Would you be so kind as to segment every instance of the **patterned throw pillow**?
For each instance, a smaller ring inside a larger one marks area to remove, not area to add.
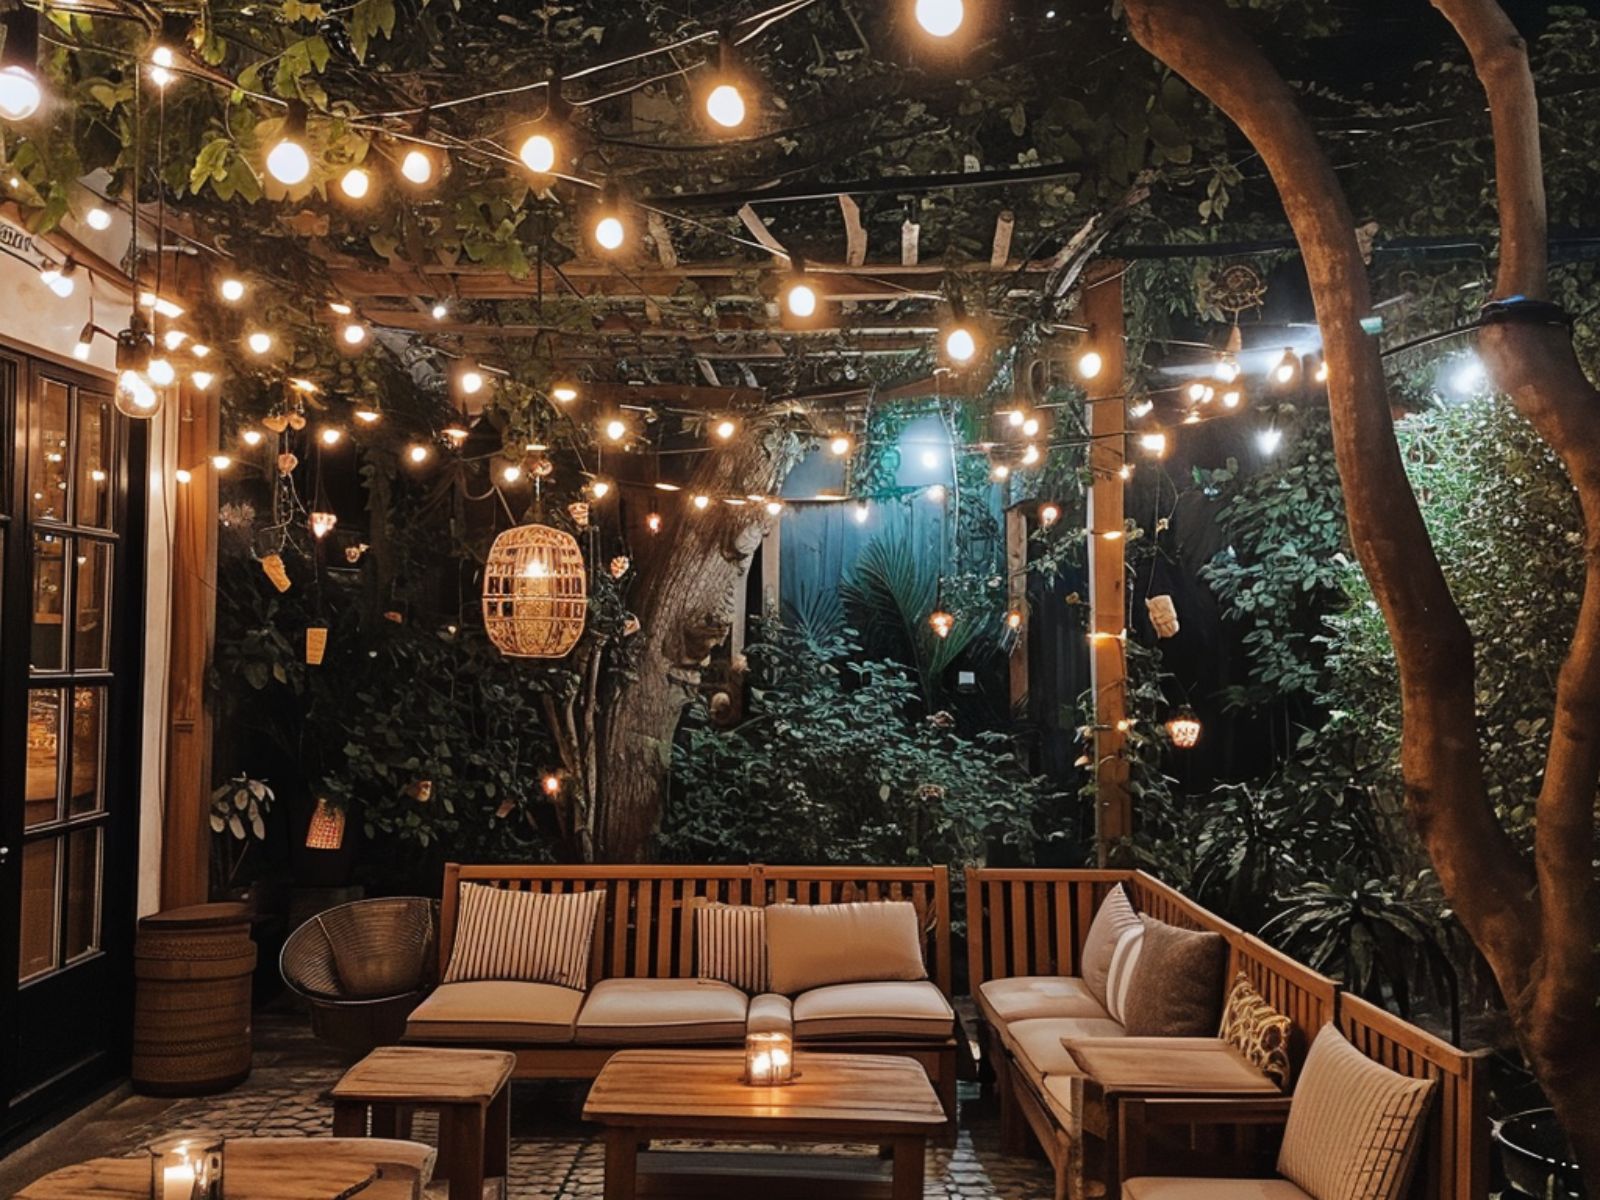
[[[1131,985],[1142,953],[1146,930],[1141,922],[1132,927],[1125,929],[1115,945],[1106,979],[1106,1008],[1113,1019],[1120,1023],[1126,1024]]]
[[[1262,997],[1244,972],[1239,971],[1225,1004],[1219,1036],[1239,1049],[1249,1061],[1275,1082],[1281,1090],[1288,1092],[1292,1071],[1289,1048],[1292,1025],[1288,1017],[1280,1013]]]
[[[559,894],[513,891],[484,885],[461,883],[455,937],[443,983],[483,980],[538,982],[585,990],[594,932],[605,899],[605,889]]]
[[[763,907],[705,903],[695,911],[696,969],[698,978],[726,982],[753,995],[766,992],[768,983],[765,912]]]
[[[1305,1061],[1284,1132],[1277,1171],[1310,1195],[1348,1200],[1399,1200],[1413,1170],[1424,1118],[1435,1081],[1403,1076],[1367,1058],[1329,1024],[1319,1033]]]

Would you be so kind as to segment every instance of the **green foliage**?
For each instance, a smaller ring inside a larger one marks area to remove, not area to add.
[[[989,844],[1006,844],[1029,854],[1057,799],[1042,780],[1030,778],[996,735],[961,738],[943,714],[921,718],[917,684],[895,663],[861,660],[859,646],[845,633],[814,640],[777,623],[767,623],[748,650],[750,715],[727,733],[709,727],[702,707],[689,718],[674,749],[672,796],[659,842],[665,855],[678,860],[945,863],[955,866],[982,861]]]

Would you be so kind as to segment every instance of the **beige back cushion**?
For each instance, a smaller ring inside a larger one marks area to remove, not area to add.
[[[1130,1036],[1198,1037],[1211,1035],[1219,1028],[1229,944],[1216,932],[1186,930],[1142,914],[1144,932],[1135,974],[1130,980],[1123,1013],[1118,1016]]]
[[[1081,956],[1079,973],[1091,994],[1109,1011],[1107,979],[1118,943],[1128,931],[1142,931],[1141,923],[1121,884],[1117,884],[1109,892],[1099,908],[1086,936]]]
[[[1303,1066],[1286,1125],[1277,1170],[1316,1200],[1398,1200],[1409,1180],[1434,1082],[1401,1075],[1367,1058],[1329,1024],[1318,1035]]]
[[[577,989],[586,988],[594,930],[606,896],[603,889],[560,895],[509,890],[462,882],[450,960],[442,983],[489,980],[547,983]]]
[[[872,981],[919,980],[927,978],[919,923],[915,907],[908,901],[817,905],[780,905],[767,907],[765,918],[770,991],[789,995],[832,984]]]

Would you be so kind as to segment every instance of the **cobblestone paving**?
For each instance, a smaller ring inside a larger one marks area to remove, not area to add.
[[[72,1137],[72,1159],[134,1152],[159,1133],[201,1128],[233,1136],[325,1136],[331,1131],[331,1104],[326,1094],[340,1074],[342,1066],[313,1043],[297,1017],[277,1015],[262,1018],[257,1031],[257,1069],[243,1086],[221,1096],[157,1103],[132,1097]],[[603,1144],[578,1118],[585,1088],[577,1084],[532,1082],[516,1085],[513,1098],[512,1159],[508,1200],[599,1200],[603,1190]],[[1048,1171],[1043,1161],[1000,1154],[996,1119],[964,1084],[963,1126],[955,1147],[930,1147],[925,1197],[935,1200],[1030,1200],[1051,1194]],[[431,1117],[418,1115],[414,1137],[431,1141],[436,1130]],[[871,1154],[870,1148],[817,1146],[811,1152]],[[441,1189],[430,1189],[430,1198],[444,1195]]]

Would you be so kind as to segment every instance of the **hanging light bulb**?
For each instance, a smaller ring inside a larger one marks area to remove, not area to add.
[[[1096,350],[1090,349],[1081,355],[1076,363],[1079,376],[1086,380],[1092,380],[1096,378],[1102,373],[1104,366],[1103,356]]]
[[[458,447],[462,445],[470,435],[470,431],[465,425],[458,422],[453,422],[444,428],[441,432],[454,446]]]
[[[150,382],[156,386],[163,387],[169,386],[176,380],[176,372],[170,361],[164,358],[158,357],[150,361],[146,370],[146,375]]]
[[[368,331],[365,326],[357,322],[350,322],[343,326],[340,332],[341,339],[346,346],[354,348],[363,345],[368,337]]]
[[[1140,449],[1154,457],[1162,457],[1166,452],[1168,443],[1166,435],[1160,431],[1141,434],[1139,438]]]
[[[230,304],[236,304],[242,300],[246,293],[246,285],[239,279],[232,277],[226,277],[219,283],[219,294],[224,301]]]
[[[1292,348],[1286,348],[1274,371],[1275,381],[1281,385],[1286,385],[1293,381],[1299,366],[1299,360]]]
[[[656,534],[661,531],[663,524],[663,518],[658,512],[651,512],[646,516],[645,521],[646,527],[650,533]]]
[[[1026,466],[1032,466],[1037,464],[1041,458],[1041,453],[1036,445],[1030,444],[1024,448],[1021,458],[1022,464]]]
[[[1230,388],[1222,394],[1221,401],[1224,407],[1230,409],[1236,409],[1242,402],[1242,393],[1237,389]],[[1197,415],[1192,413],[1191,416]]]
[[[1203,730],[1198,716],[1191,707],[1185,706],[1178,710],[1166,723],[1165,727],[1169,737],[1175,747],[1182,749],[1192,749],[1197,743]]]
[[[1047,527],[1053,526],[1060,518],[1062,510],[1056,503],[1046,503],[1039,509],[1039,519],[1042,526]]]
[[[271,350],[273,345],[272,335],[260,330],[250,333],[247,339],[247,346],[252,353],[258,356],[263,356]]]
[[[864,525],[868,522],[870,515],[870,511],[866,501],[858,502],[854,505],[852,515],[856,524],[860,525]]]
[[[605,478],[597,477],[592,480],[589,486],[590,493],[595,500],[602,500],[611,493],[613,484]]]
[[[797,254],[791,257],[792,275],[784,286],[783,295],[785,309],[790,316],[802,320],[810,319],[816,315],[819,303],[817,291],[810,277],[806,274],[804,262]]]
[[[118,377],[113,401],[119,412],[136,419],[147,419],[154,416],[161,406],[161,395],[151,384],[146,375],[151,359],[151,343],[143,315],[135,311],[130,320],[130,325],[117,336],[116,367]]]
[[[326,537],[336,527],[338,519],[335,513],[324,511],[314,511],[309,514],[308,524],[313,536],[320,540]]]
[[[341,442],[343,435],[342,431],[336,427],[326,426],[320,432],[320,439],[323,445],[332,448]]]
[[[188,485],[192,480],[192,473],[188,470],[183,468],[179,468],[174,471],[174,478],[176,482],[182,485]]]
[[[266,161],[267,170],[276,181],[290,187],[303,183],[310,176],[311,160],[304,145],[308,111],[303,101],[291,100],[288,104],[280,138],[269,150]]]
[[[733,419],[723,418],[714,424],[713,431],[718,440],[727,441],[734,436],[738,428],[737,424]]]
[[[208,357],[211,351],[208,345],[197,343],[190,347],[190,353],[195,357],[201,359]]]
[[[1030,438],[1037,436],[1040,429],[1040,424],[1037,418],[1030,417],[1025,419],[1021,427],[1023,435]]]
[[[92,320],[82,328],[78,339],[73,348],[73,357],[79,361],[88,361],[92,353],[94,337],[96,330]]]
[[[507,485],[514,485],[521,480],[523,473],[522,466],[515,464],[507,464],[502,468],[501,475],[502,481]]]
[[[699,511],[705,511],[709,506],[711,501],[709,496],[702,494],[697,494],[692,497],[692,503],[695,509]]]
[[[429,448],[420,444],[412,444],[407,450],[407,457],[411,463],[419,465],[427,461],[430,456]]]
[[[102,232],[108,230],[112,224],[112,215],[104,209],[99,207],[91,207],[85,215],[85,222],[91,229]]]
[[[963,0],[915,0],[915,18],[922,29],[931,36],[939,38],[950,38],[961,28],[965,18],[965,6]]]
[[[777,498],[767,499],[764,505],[765,512],[770,516],[777,517],[783,512],[784,506],[783,502]]]
[[[364,200],[371,191],[371,174],[365,167],[353,166],[344,173],[340,180],[339,186],[341,191],[349,200]]]
[[[998,482],[1004,482],[1009,478],[1011,471],[1009,466],[1004,463],[995,463],[992,467],[990,473],[991,480]]]
[[[942,484],[933,484],[927,488],[924,494],[928,500],[936,504],[943,504],[947,498],[948,493],[946,487]]]
[[[947,331],[944,344],[946,356],[954,362],[962,364],[972,361],[977,352],[977,342],[971,330],[962,323]]]
[[[744,123],[746,116],[746,103],[738,87],[729,81],[716,85],[707,95],[705,108],[708,115],[715,124],[725,129],[736,129]]]
[[[164,347],[169,351],[175,351],[181,348],[184,343],[188,338],[188,334],[184,331],[176,329],[170,329],[163,335],[162,342]]]
[[[427,142],[431,116],[430,110],[424,109],[416,118],[411,128],[412,141],[407,145],[400,163],[400,174],[405,181],[418,188],[430,185],[438,172],[438,164],[435,159],[435,151]]]
[[[836,434],[830,439],[829,446],[830,452],[836,457],[843,457],[848,455],[853,447],[853,440],[846,434]]]
[[[1027,417],[1023,410],[1017,409],[1006,413],[1007,424],[1013,428],[1020,428],[1025,424]]]
[[[161,43],[151,51],[151,64],[148,75],[157,88],[163,89],[174,81],[173,69],[176,63],[176,56],[171,47]]]
[[[1022,626],[1024,622],[1024,616],[1020,609],[1010,609],[1006,616],[1006,624],[1009,630],[1019,630]]]
[[[955,623],[955,615],[938,606],[929,618],[929,624],[936,636],[942,639],[947,639],[952,631]]]
[[[260,446],[264,440],[264,435],[258,430],[252,428],[244,430],[241,435],[241,440],[249,447],[254,448]]]
[[[1148,397],[1144,397],[1130,405],[1128,410],[1130,418],[1141,419],[1153,412],[1154,404]]]
[[[551,385],[549,397],[559,403],[565,404],[576,400],[580,394],[576,385],[567,381],[559,381]]]
[[[224,471],[228,469],[232,466],[232,459],[227,455],[219,453],[211,456],[210,461],[213,468],[218,471]]]
[[[76,262],[69,257],[60,266],[47,259],[41,266],[39,272],[39,278],[57,297],[65,299],[71,296],[75,289],[75,280]]]
[[[619,418],[611,418],[605,424],[603,429],[604,435],[609,442],[622,442],[628,435],[628,427],[624,421]]]
[[[42,103],[43,92],[36,75],[39,11],[19,3],[5,13],[3,19],[5,33],[3,55],[0,59],[0,117],[13,121],[25,120],[35,114]]]
[[[381,418],[381,412],[373,407],[360,407],[353,410],[353,415],[357,421],[369,426],[377,423]]]
[[[1283,437],[1282,431],[1276,428],[1269,427],[1261,430],[1256,434],[1257,447],[1264,456],[1270,456],[1276,453],[1281,446]]]
[[[519,150],[519,158],[528,169],[537,174],[547,174],[552,172],[555,166],[557,153],[555,142],[547,133],[535,132],[524,140]]]
[[[207,391],[215,380],[212,372],[198,370],[191,373],[190,380],[193,387],[201,391]]]
[[[1329,368],[1325,359],[1318,363],[1314,376],[1315,381],[1320,384],[1324,384],[1328,382],[1329,376]]]

